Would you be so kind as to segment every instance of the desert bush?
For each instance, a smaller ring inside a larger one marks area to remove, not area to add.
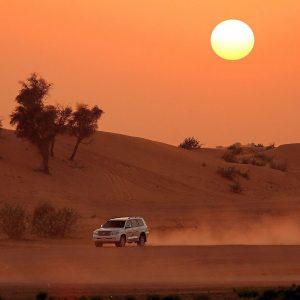
[[[196,138],[192,137],[188,137],[186,138],[185,138],[183,142],[179,145],[179,147],[184,149],[191,150],[197,149],[201,148],[202,145],[200,143]]]
[[[55,237],[62,238],[69,234],[72,231],[78,220],[79,216],[76,211],[70,208],[66,208],[58,209],[54,208],[53,206],[47,203],[44,203],[37,206],[34,210],[33,215],[31,221],[32,232],[42,237],[50,237],[54,238]]]
[[[237,176],[240,176],[246,179],[249,179],[249,172],[247,171],[242,171],[237,169],[233,167],[229,167],[225,168],[223,167],[219,167],[217,171],[218,174],[225,178],[230,180],[234,180]]]
[[[257,153],[253,156],[256,158],[266,163],[269,163],[273,161],[273,157],[267,155],[263,153]]]
[[[242,147],[240,143],[236,143],[231,145],[227,148],[232,154],[236,155],[241,154],[243,151]]]
[[[229,185],[231,191],[235,193],[241,193],[243,190],[241,185],[239,181],[234,181],[233,183]]]
[[[241,164],[250,164],[252,160],[251,158],[247,157],[243,157],[240,161]]]
[[[258,160],[254,158],[253,159],[252,157],[251,162],[252,165],[262,167],[266,165],[266,162],[259,160]]]
[[[219,167],[217,171],[218,174],[227,179],[232,180],[236,177],[237,173],[236,169],[233,167],[229,167],[225,168],[223,167]]]
[[[227,162],[233,163],[237,163],[237,159],[235,154],[230,151],[227,151],[223,154],[222,159],[225,160]]]
[[[245,171],[237,170],[239,176],[240,176],[248,180],[250,179],[249,172],[250,171]]]
[[[23,206],[16,204],[6,203],[1,207],[0,212],[0,230],[10,238],[13,239],[20,239],[23,237],[26,230],[26,222],[27,214],[25,209]]]
[[[271,168],[277,170],[281,170],[279,171],[285,172],[287,170],[288,166],[286,162],[277,162],[273,161],[270,165]]]

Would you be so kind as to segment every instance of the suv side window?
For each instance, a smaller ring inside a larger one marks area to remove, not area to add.
[[[144,226],[144,223],[142,219],[137,219],[138,225],[139,226]]]
[[[132,227],[132,223],[131,220],[127,220],[126,223],[125,228],[129,228],[127,227],[131,228]]]
[[[133,227],[138,227],[139,225],[138,221],[136,219],[132,219],[131,222]]]

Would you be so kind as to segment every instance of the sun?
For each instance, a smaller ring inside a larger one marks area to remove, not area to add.
[[[215,53],[220,57],[227,60],[239,60],[249,55],[253,49],[255,41],[254,33],[250,27],[245,23],[239,20],[225,20],[217,25],[214,29],[211,35],[211,45]]]

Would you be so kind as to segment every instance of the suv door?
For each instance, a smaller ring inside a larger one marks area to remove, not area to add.
[[[133,230],[131,220],[127,220],[125,226],[125,230],[126,236],[128,241],[132,241],[134,237],[133,236]]]
[[[140,229],[137,219],[133,219],[131,220],[133,231],[133,239],[136,241],[140,240],[139,239],[140,233]]]

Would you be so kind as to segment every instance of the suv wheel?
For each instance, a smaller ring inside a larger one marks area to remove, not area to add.
[[[127,236],[123,235],[120,237],[120,241],[115,244],[117,247],[124,247],[126,243],[126,237]]]
[[[102,247],[104,245],[100,242],[97,242],[96,240],[95,245],[97,247]]]
[[[145,246],[146,241],[146,237],[145,234],[141,234],[139,238],[139,241],[137,243],[138,246]]]

